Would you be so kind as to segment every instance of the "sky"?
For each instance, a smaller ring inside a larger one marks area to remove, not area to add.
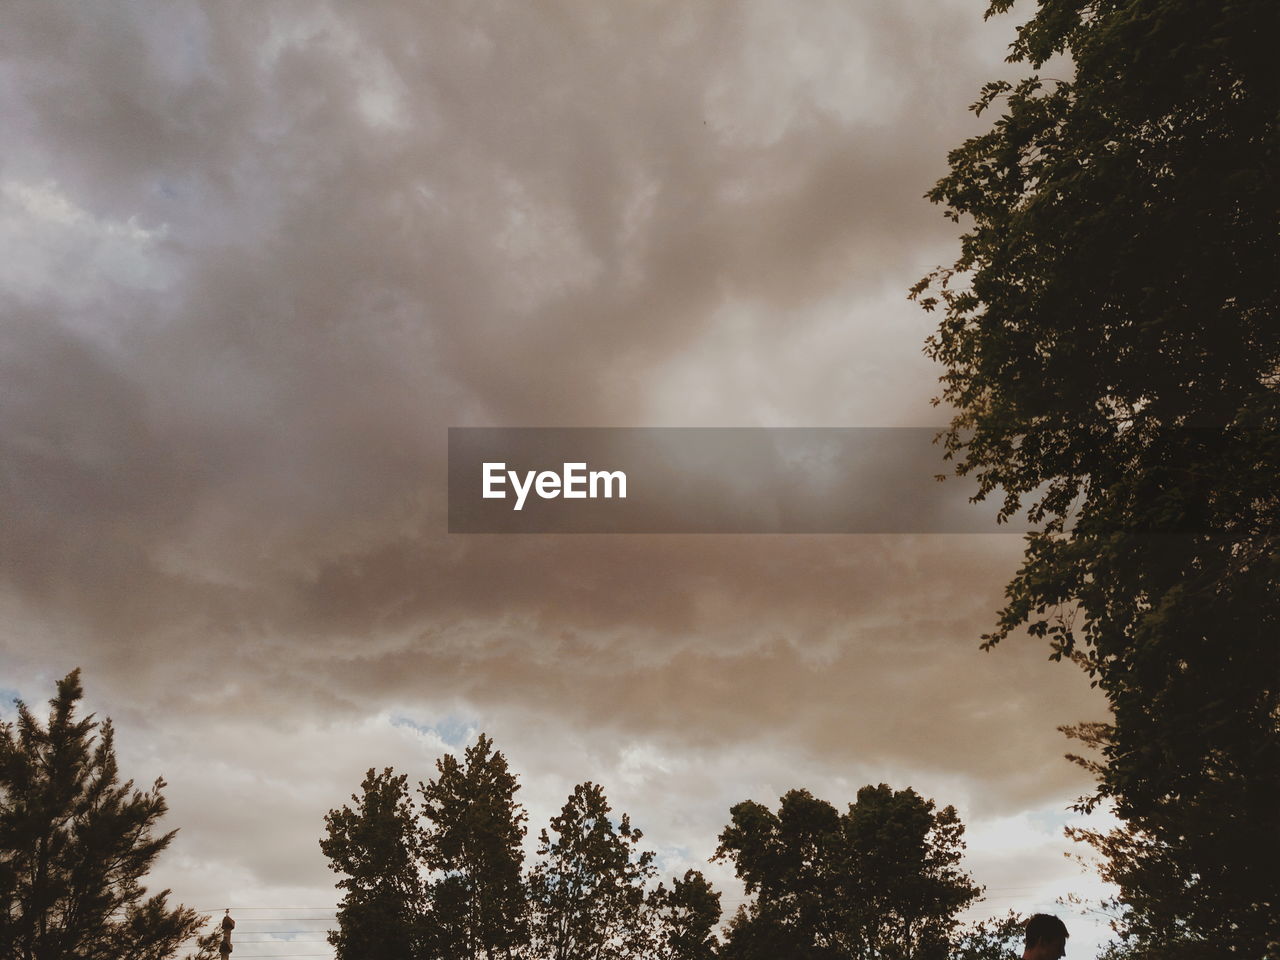
[[[937,369],[922,352],[935,319],[906,300],[909,285],[958,252],[958,229],[922,196],[946,169],[946,152],[990,122],[966,111],[984,81],[1018,74],[1002,61],[1020,12],[984,22],[977,0],[666,2],[197,2],[10,0],[0,41],[0,694],[43,706],[59,677],[82,666],[87,709],[114,718],[123,772],[143,783],[163,774],[176,839],[151,878],[190,906],[285,918],[338,901],[318,842],[325,812],[347,800],[368,767],[393,766],[417,781],[484,730],[511,760],[535,835],[578,781],[594,780],[643,832],[666,874],[702,868],[734,907],[743,897],[729,867],[707,863],[732,804],[804,787],[842,808],[863,784],[886,782],[956,806],[968,828],[968,868],[989,893],[970,917],[1049,908],[1068,918],[1072,957],[1091,957],[1105,931],[1053,900],[1104,891],[1061,834],[1071,802],[1090,788],[1058,726],[1106,716],[1085,676],[1024,636],[980,652],[1023,549],[1017,535],[448,535],[446,524],[446,428],[464,426],[936,426]],[[306,956],[264,934],[235,956]],[[284,918],[260,929],[317,927]]]

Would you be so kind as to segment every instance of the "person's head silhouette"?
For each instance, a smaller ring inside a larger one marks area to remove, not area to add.
[[[1069,935],[1062,920],[1056,916],[1047,914],[1034,914],[1027,922],[1025,928],[1025,948],[1022,960],[1057,960],[1065,956],[1065,942]]]

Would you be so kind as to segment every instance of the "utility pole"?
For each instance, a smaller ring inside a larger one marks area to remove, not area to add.
[[[222,960],[227,960],[233,949],[231,942],[232,931],[235,926],[235,922],[230,916],[229,908],[227,908],[224,916],[221,922],[222,938],[219,947],[219,953]]]

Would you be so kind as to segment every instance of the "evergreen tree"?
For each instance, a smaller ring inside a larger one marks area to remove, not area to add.
[[[206,919],[188,908],[167,906],[168,890],[149,896],[141,881],[177,832],[154,832],[166,809],[160,778],[147,790],[135,790],[131,780],[120,784],[111,722],[76,717],[76,706],[83,694],[77,669],[59,682],[46,727],[20,702],[17,723],[0,723],[0,957],[16,960],[163,960],[176,955],[184,943],[195,940]],[[201,942],[201,956],[210,956],[208,939]]]
[[[432,907],[429,919],[433,955],[448,960],[477,960],[511,956],[528,940],[526,894],[522,874],[526,813],[513,797],[519,788],[503,754],[493,749],[493,741],[482,733],[475,744],[466,749],[463,764],[450,754],[437,761],[438,777],[420,787],[423,801],[422,813],[425,823],[422,845],[424,864],[432,873],[428,891]]]
[[[967,225],[958,262],[917,284],[912,295],[944,313],[927,352],[946,367],[941,398],[957,412],[944,439],[959,473],[976,477],[980,496],[999,495],[1007,518],[1029,501],[1035,532],[987,648],[1021,628],[1050,641],[1053,658],[1076,660],[1106,693],[1110,721],[1074,728],[1100,755],[1086,761],[1099,787],[1081,806],[1112,805],[1124,826],[1115,832],[1078,832],[1103,855],[1103,876],[1120,887],[1122,933],[1131,956],[1259,958],[1280,947],[1280,516],[1280,270],[1277,265],[1280,207],[1276,122],[1280,75],[1274,58],[1280,7],[1275,1],[1189,2],[1182,0],[1041,0],[1007,58],[1035,72],[1020,82],[987,84],[974,110],[1001,112],[988,131],[951,151],[951,171],[929,195]],[[987,15],[1009,10],[1012,0],[993,0]],[[1051,57],[1068,61],[1042,76]]]
[[[361,785],[361,793],[352,795],[355,809],[346,806],[329,812],[325,818],[327,836],[320,841],[321,850],[330,859],[330,869],[342,875],[336,886],[346,891],[337,912],[338,930],[329,932],[328,941],[335,947],[338,960],[414,960],[427,956],[422,945],[426,900],[419,870],[421,848],[416,817],[406,785],[407,777],[385,768],[380,775],[370,768]]]
[[[616,827],[609,817],[610,807],[600,786],[588,782],[575,787],[559,815],[551,820],[551,834],[544,830],[540,833],[539,860],[528,877],[532,911],[533,955],[540,960],[623,960],[653,956],[656,948],[647,883],[655,875],[652,852],[637,850],[642,836],[624,813]]]

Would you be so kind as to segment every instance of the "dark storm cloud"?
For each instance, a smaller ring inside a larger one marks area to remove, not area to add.
[[[921,323],[902,302],[906,286],[945,255],[952,229],[920,198],[967,127],[964,105],[1001,51],[968,4],[393,4],[76,4],[43,0],[6,6],[0,108],[6,128],[0,237],[7,260],[0,338],[0,449],[7,662],[28,676],[85,664],[89,682],[144,718],[179,706],[192,731],[236,713],[283,728],[379,711],[384,704],[462,703],[512,730],[518,717],[686,752],[757,744],[764,754],[800,745],[808,763],[938,772],[992,783],[992,806],[1038,802],[1076,784],[1053,727],[1093,708],[1074,676],[1044,671],[1042,651],[975,652],[1019,551],[1013,538],[694,538],[448,537],[444,532],[445,439],[448,425],[646,425],[656,410],[750,424],[767,415],[797,425],[838,423],[853,408],[898,424],[924,410],[933,385],[919,357]],[[268,764],[250,748],[236,762]]]

